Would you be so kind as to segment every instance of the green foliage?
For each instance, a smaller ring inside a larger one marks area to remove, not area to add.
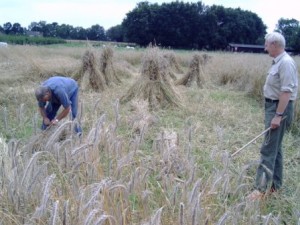
[[[21,36],[11,35],[0,35],[0,41],[2,42],[6,42],[10,44],[27,45],[44,45],[55,44],[59,44],[66,43],[66,41],[62,39],[58,38],[54,38],[38,37]]]
[[[295,51],[299,52],[300,50],[300,26],[299,21],[298,21],[295,19],[288,19],[280,18],[276,27],[277,29],[275,30],[283,34],[286,40],[286,46],[289,47],[293,48]]]
[[[117,25],[117,26],[112,27],[107,30],[106,34],[109,41],[122,42],[123,42],[124,37],[123,36],[123,32],[122,27],[121,25]]]
[[[137,7],[127,14],[126,18],[123,21],[122,26],[124,30],[125,37],[125,41],[128,41],[137,43],[143,46],[146,46],[153,41],[153,33],[150,31],[152,23],[152,16],[155,12],[155,8],[159,7],[158,6],[157,3],[153,5],[152,5],[147,2],[141,2],[137,4]]]
[[[292,47],[296,52],[300,52],[300,29],[298,29],[298,31],[294,38],[294,45],[293,43]]]
[[[207,14],[209,14],[216,19],[213,24],[214,30],[217,35],[211,36],[210,44],[212,49],[224,49],[230,43],[260,44],[259,42],[265,34],[266,27],[261,20],[256,14],[249,11],[244,11],[239,8],[235,9],[231,8],[225,8],[222,6],[218,6],[214,5],[208,9]]]
[[[74,27],[70,25],[64,24],[60,25],[56,22],[50,23],[46,23],[46,21],[41,21],[39,22],[33,22],[29,25],[29,29],[24,28],[18,23],[11,24],[10,22],[5,23],[2,28],[0,25],[0,32],[9,35],[26,35],[31,32],[37,32],[41,34],[45,37],[68,39],[83,40],[94,40],[103,41],[107,39],[104,28],[98,24],[94,25],[89,28],[85,29],[81,27]]]
[[[105,31],[103,27],[99,25],[93,25],[91,28],[87,29],[87,39],[92,40],[106,40],[106,38]]]
[[[122,26],[124,33],[125,39],[130,42],[135,42],[143,46],[147,46],[150,43],[166,47],[195,49],[202,49],[204,48],[213,50],[218,49],[225,49],[230,42],[253,44],[260,44],[266,32],[266,27],[260,18],[256,14],[249,11],[244,11],[239,8],[235,9],[218,6],[207,7],[202,2],[194,3],[187,3],[176,1],[177,2],[165,3],[161,5],[144,2],[137,4],[136,8],[129,12],[123,21]]]

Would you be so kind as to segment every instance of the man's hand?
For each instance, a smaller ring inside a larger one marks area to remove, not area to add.
[[[56,125],[59,121],[59,120],[55,118],[51,121],[51,125]]]
[[[271,129],[275,129],[279,127],[280,125],[280,121],[281,123],[282,116],[276,116],[272,119],[271,124]]]
[[[51,124],[51,120],[50,122],[49,118],[46,117],[44,118],[43,119],[44,124],[48,126],[49,125]]]

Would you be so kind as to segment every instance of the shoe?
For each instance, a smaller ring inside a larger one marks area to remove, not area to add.
[[[264,198],[265,194],[265,193],[259,191],[259,190],[255,190],[247,196],[246,199],[251,201],[262,200]]]
[[[269,189],[266,193],[267,196],[275,196],[275,197],[279,196],[279,192],[281,192],[273,187]]]

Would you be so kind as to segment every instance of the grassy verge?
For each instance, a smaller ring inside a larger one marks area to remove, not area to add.
[[[54,38],[38,37],[34,37],[19,35],[0,35],[0,41],[2,42],[6,42],[10,44],[27,45],[42,45],[59,44],[66,43],[66,41],[62,39],[58,38]]]

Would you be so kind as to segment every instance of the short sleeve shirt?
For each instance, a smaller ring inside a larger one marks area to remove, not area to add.
[[[291,100],[296,100],[298,89],[298,76],[297,67],[294,61],[288,53],[284,52],[275,58],[274,57],[273,63],[271,67],[268,72],[268,73],[264,87],[264,96],[269,99],[278,100],[281,92],[288,92],[292,93],[290,99]]]
[[[51,92],[51,98],[50,103],[55,104],[61,105],[65,108],[69,107],[71,104],[70,99],[75,92],[77,91],[78,87],[77,82],[71,78],[56,76],[50,78],[42,83],[42,86],[46,86],[50,88]],[[43,107],[47,104],[44,102],[38,102],[39,107]]]

